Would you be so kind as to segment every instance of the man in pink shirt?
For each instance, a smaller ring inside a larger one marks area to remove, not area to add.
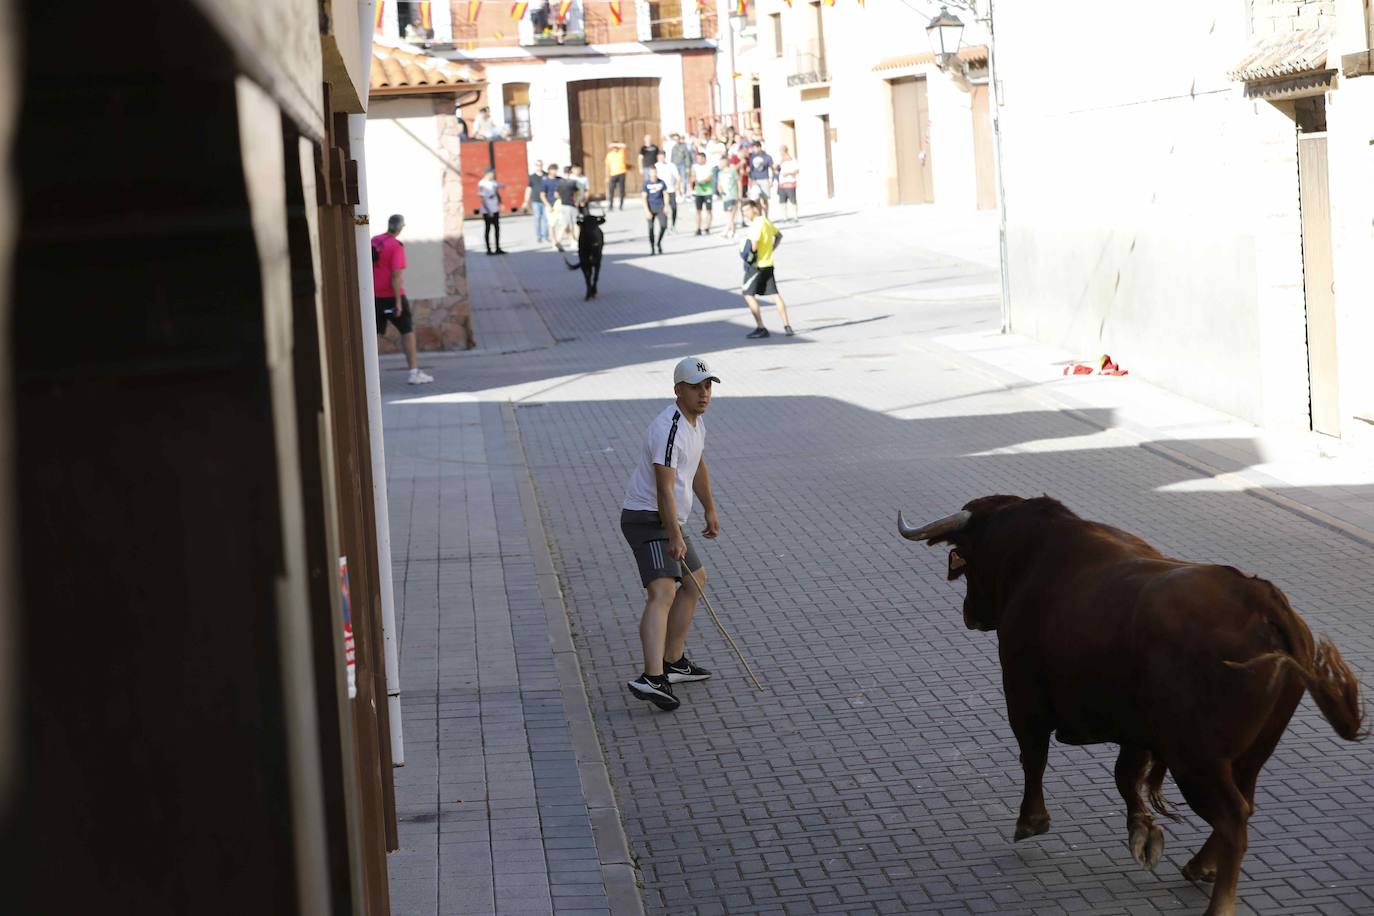
[[[433,378],[418,368],[418,357],[410,307],[403,288],[402,273],[406,266],[404,246],[397,238],[404,227],[404,216],[397,214],[389,217],[387,232],[371,238],[377,331],[378,336],[384,336],[388,319],[400,333],[409,368],[408,383],[414,385],[432,382]]]

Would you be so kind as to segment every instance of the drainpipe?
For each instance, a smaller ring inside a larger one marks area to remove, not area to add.
[[[372,480],[384,646],[384,658],[392,761],[396,768],[405,765],[392,564],[378,357],[376,348],[367,341],[362,346],[372,467]],[[364,223],[355,226],[360,300],[364,329],[375,323],[373,283],[371,268],[371,227]],[[348,119],[350,151],[357,164],[359,197],[358,217],[369,216],[366,174],[365,133],[366,114],[349,114]],[[361,73],[370,73],[373,26],[373,3],[369,0],[359,4],[359,24],[363,57]]]
[[[1001,99],[996,64],[997,59],[993,17],[993,0],[987,0],[987,15],[985,19],[988,41],[989,71],[992,99],[992,120],[995,152],[994,159],[999,215],[999,248],[1001,291],[1001,334],[1010,334],[1010,294],[1008,268],[1007,217],[1004,184],[1004,174],[1000,122]]]

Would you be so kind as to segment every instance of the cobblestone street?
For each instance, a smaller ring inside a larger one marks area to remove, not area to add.
[[[915,522],[949,514],[973,497],[996,493],[1057,496],[1079,514],[1133,531],[1174,557],[1230,563],[1278,583],[1315,632],[1330,636],[1365,682],[1374,674],[1374,477],[1359,454],[1323,460],[1305,439],[1279,446],[1137,379],[1063,378],[1047,351],[999,338],[995,226],[990,217],[949,223],[936,209],[820,213],[784,230],[776,270],[798,336],[789,339],[766,304],[771,339],[749,342],[733,243],[680,231],[650,258],[638,209],[611,214],[599,299],[583,303],[581,278],[552,253],[519,246],[529,221],[506,220],[507,258],[486,258],[468,226],[472,287],[535,310],[530,350],[503,327],[501,349],[422,358],[437,383],[410,389],[394,361],[382,364],[395,562],[411,773],[398,773],[403,851],[392,858],[393,898],[416,901],[397,913],[605,911],[585,808],[598,808],[583,773],[581,797],[569,775],[577,734],[564,731],[538,601],[538,532],[543,530],[561,598],[605,765],[648,913],[1202,913],[1209,891],[1178,874],[1207,834],[1170,782],[1166,793],[1184,821],[1166,824],[1165,859],[1154,874],[1134,864],[1126,847],[1125,813],[1111,776],[1117,748],[1052,745],[1045,789],[1053,824],[1048,835],[1011,843],[1022,778],[1003,703],[995,636],[964,629],[961,584],[945,582],[945,554],[898,538],[897,509]],[[694,623],[688,653],[717,676],[679,689],[681,709],[665,715],[631,699],[623,684],[639,672],[637,626],[644,595],[616,518],[643,427],[671,398],[671,365],[687,354],[706,357],[722,379],[709,412],[707,452],[724,530],[719,541],[697,539],[717,608],[765,686],[755,690],[702,609]],[[1370,745],[1343,743],[1306,699],[1260,779],[1239,895],[1243,913],[1374,913],[1374,768]],[[524,867],[502,866],[503,838],[488,814],[460,814],[467,846],[447,845],[425,808],[443,785],[492,812],[497,783],[563,831],[564,842],[538,845],[539,816],[520,822]],[[526,465],[538,513],[517,494]],[[462,733],[451,717],[488,727]]]

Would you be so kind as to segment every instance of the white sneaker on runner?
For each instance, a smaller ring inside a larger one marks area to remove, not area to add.
[[[408,383],[412,385],[425,384],[430,383],[434,381],[433,377],[421,370],[417,368],[410,371]]]

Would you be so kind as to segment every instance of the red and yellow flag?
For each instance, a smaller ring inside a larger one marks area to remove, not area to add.
[[[621,25],[623,21],[623,17],[621,0],[610,0],[609,7],[609,12],[615,26]]]
[[[525,16],[528,6],[528,2],[515,2],[511,4],[510,13],[512,19],[519,20]]]
[[[737,15],[740,17],[746,17],[748,12],[749,0],[737,0]]]
[[[557,15],[557,22],[562,23],[566,20],[572,6],[573,0],[562,0],[559,4]]]
[[[835,0],[824,0],[824,5],[832,7],[835,5]]]
[[[420,23],[422,28],[426,30],[432,29],[432,3],[423,1],[419,3]]]
[[[374,31],[380,33],[382,30],[385,0],[377,0],[375,11]]]
[[[481,8],[483,4],[483,0],[468,0],[467,9],[467,20],[470,24],[476,22],[480,14]]]

